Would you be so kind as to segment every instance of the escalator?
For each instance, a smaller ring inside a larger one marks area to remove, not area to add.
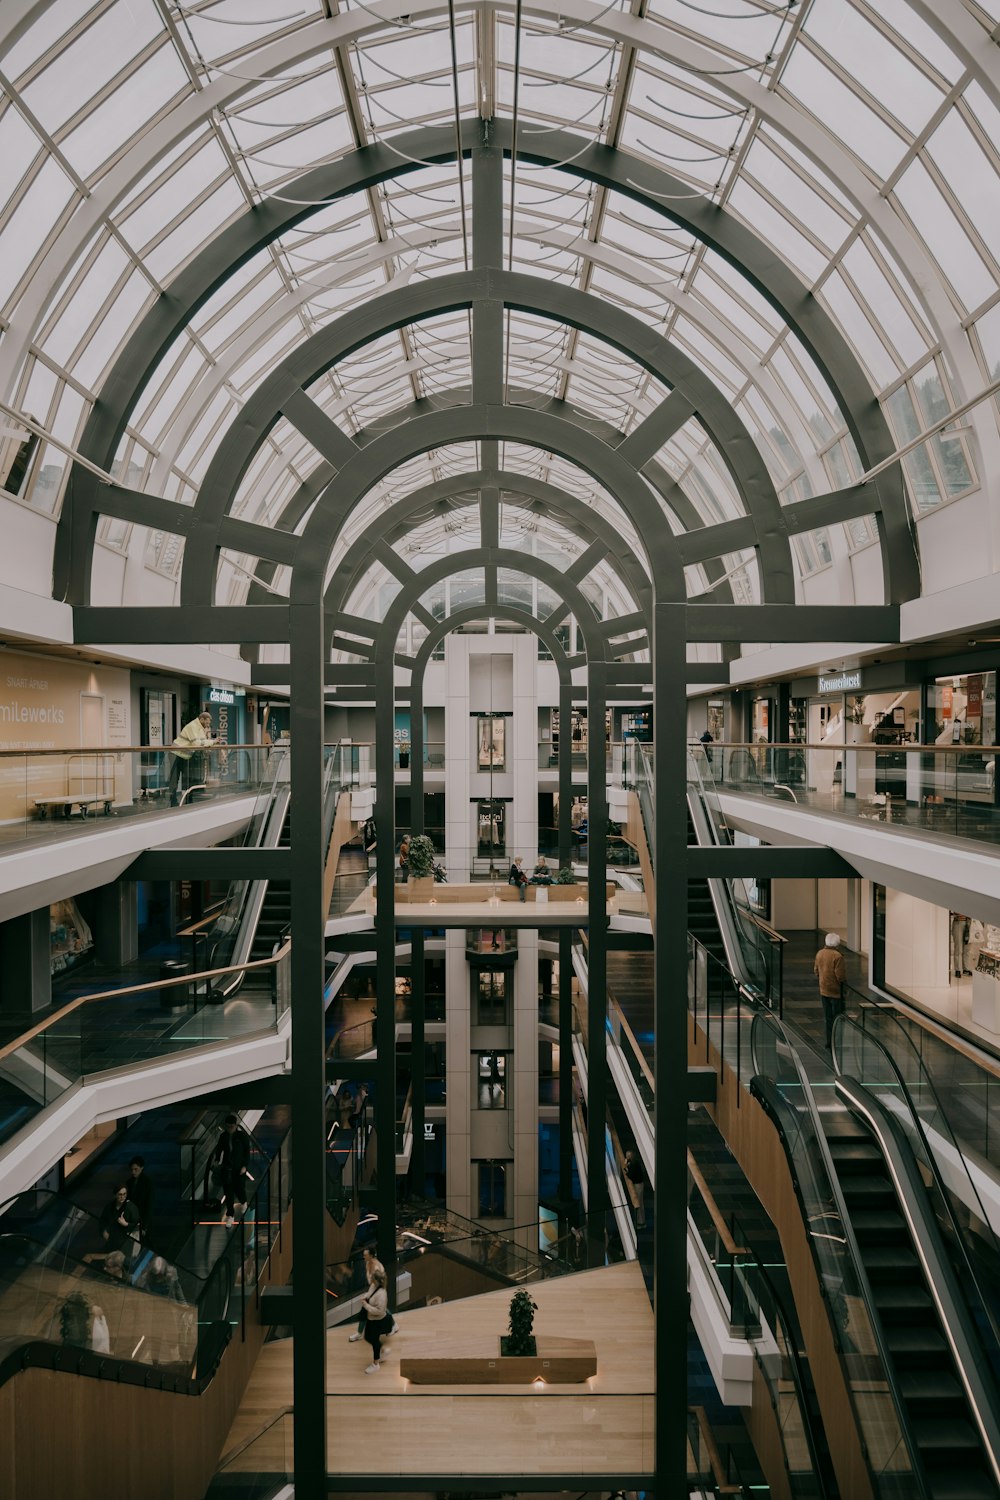
[[[888,1166],[872,1134],[847,1110],[841,1118],[826,1125],[831,1153],[871,1290],[874,1311],[881,1324],[886,1348],[894,1364],[899,1392],[926,1477],[928,1494],[940,1500],[975,1500],[997,1494],[949,1343],[949,1339]]]
[[[810,1077],[787,1030],[763,1010],[755,1017],[750,1038],[756,1075],[750,1088],[776,1124],[791,1167],[876,1495],[915,1494],[930,1500],[984,1500],[1000,1489],[1000,1422],[995,1373],[1000,1346],[955,1222],[945,1234],[938,1216],[949,1217],[931,1159],[918,1160],[901,1120],[915,1121],[905,1086],[897,1075],[890,1108],[854,1078],[841,1071],[835,1093],[828,1078]],[[844,1063],[855,1064],[856,1048],[840,1020],[834,1041]],[[813,1084],[822,1086],[822,1109]]]
[[[207,967],[218,968],[269,959],[290,933],[291,893],[289,881],[233,881],[221,913],[208,937],[210,958]],[[251,840],[256,847],[273,848],[290,846],[290,786],[287,766],[282,762],[275,771],[267,803],[251,828]],[[341,789],[337,757],[331,754],[325,763],[323,796],[323,825],[325,842],[328,846]],[[229,974],[213,991],[213,1000],[227,1000],[245,985],[250,990],[267,988],[273,981],[268,971]]]
[[[688,931],[705,950],[720,964],[726,964],[726,952],[708,878],[689,878],[687,903]],[[688,840],[689,846],[698,843],[689,806],[687,813]]]
[[[291,881],[268,880],[264,891],[249,951],[249,962],[269,959],[291,931]],[[249,971],[244,977],[243,988],[250,990],[262,990],[270,987],[273,981],[269,970]],[[277,847],[286,848],[290,846],[291,807],[287,806],[277,841]]]

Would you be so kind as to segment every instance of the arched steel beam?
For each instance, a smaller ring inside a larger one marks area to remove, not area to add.
[[[560,687],[571,688],[573,667],[554,630],[522,607],[504,602],[499,602],[489,610],[489,618],[506,620],[519,624],[542,640],[552,656],[557,670]],[[474,605],[465,607],[436,622],[433,630],[429,630],[412,661],[411,673],[418,674],[424,671],[434,649],[445,637],[465,624],[486,617],[483,606]],[[397,665],[407,665],[397,661]]]
[[[211,587],[220,524],[255,451],[282,414],[340,470],[332,487],[340,496],[348,467],[363,471],[366,447],[360,447],[304,394],[304,388],[357,348],[400,326],[452,310],[490,303],[526,311],[589,331],[626,353],[672,389],[671,393],[629,437],[619,441],[615,454],[635,476],[671,433],[696,413],[727,463],[751,519],[770,599],[794,599],[794,578],[784,516],[762,458],[745,427],[711,382],[688,360],[647,326],[585,293],[538,279],[488,268],[416,283],[365,304],[317,333],[289,356],[256,390],[218,448],[203,481],[190,534],[195,544],[185,555],[182,598],[205,596]],[[663,516],[642,502],[645,523],[632,522],[649,543],[652,523],[666,530]],[[495,364],[494,389],[501,385],[502,346],[488,351]],[[467,435],[479,438],[498,435],[484,429]],[[452,408],[447,415],[459,422],[463,408]],[[391,432],[371,445],[381,447],[395,435]]]
[[[593,512],[584,502],[556,486],[509,471],[484,469],[448,477],[414,491],[374,518],[372,526],[378,528],[378,541],[388,547],[418,523],[418,514],[460,495],[490,489],[528,499],[559,519],[573,535],[598,543],[612,566],[644,612],[651,607],[651,584],[638,559],[611,524]],[[347,550],[331,577],[326,589],[325,601],[327,612],[342,610],[372,558],[373,548],[369,530]],[[399,579],[412,571],[398,555],[395,559]],[[569,564],[566,571],[571,577],[576,575],[575,562]],[[384,558],[386,567],[392,570],[392,563]]]
[[[555,166],[571,160],[572,171],[622,192],[705,239],[751,280],[796,330],[823,369],[852,429],[864,462],[872,462],[892,451],[892,440],[877,401],[859,365],[833,321],[762,242],[724,211],[692,195],[667,173],[609,149],[595,147],[564,132],[532,136],[525,158]],[[145,318],[115,366],[81,441],[81,451],[97,463],[110,463],[123,425],[149,374],[186,322],[230,273],[283,231],[336,197],[417,168],[382,147],[371,147],[335,164],[306,173],[293,190],[306,204],[280,204],[272,200],[228,228],[179,275],[170,291]],[[890,599],[908,597],[920,589],[915,550],[898,469],[881,476],[871,501],[893,561]],[[73,473],[57,550],[56,578],[59,591],[72,591],[67,559],[73,539],[90,550],[93,535],[72,523],[75,494],[87,504],[79,469]],[[443,161],[453,154],[453,138],[448,131],[425,130],[399,140],[398,147],[425,162]],[[468,122],[463,130],[463,150],[470,151],[479,143],[480,122]],[[493,136],[502,146],[507,127],[498,125]]]
[[[485,603],[473,606],[475,617],[490,617],[509,607],[496,599],[496,574],[498,569],[506,568],[536,579],[550,589],[574,615],[584,640],[588,662],[613,661],[614,657],[608,648],[609,635],[605,625],[577,585],[568,575],[542,559],[505,548],[482,546],[445,556],[404,581],[388,607],[383,621],[366,621],[351,617],[350,633],[365,636],[375,646],[375,659],[392,664],[395,657],[395,643],[406,616],[427,590],[455,573],[477,568],[484,569]]]
[[[642,468],[676,429],[695,413],[725,461],[752,520],[771,599],[794,599],[794,576],[783,516],[764,460],[739,417],[698,367],[648,326],[592,296],[547,281],[488,268],[417,283],[372,300],[323,329],[292,353],[255,391],[217,449],[200,489],[189,534],[195,545],[186,550],[181,596],[188,598],[208,590],[220,525],[243,474],[274,423],[284,414],[334,464],[346,463],[358,445],[304,394],[304,388],[348,354],[392,329],[457,308],[501,304],[586,330],[622,351],[671,388],[671,394],[625,439],[613,434],[633,471]],[[77,516],[74,550],[84,568],[90,551],[82,527],[93,533],[94,513]],[[488,350],[495,388],[501,388],[502,344]],[[91,490],[94,505],[100,502],[100,489]],[[76,577],[77,589],[85,588],[86,578]]]

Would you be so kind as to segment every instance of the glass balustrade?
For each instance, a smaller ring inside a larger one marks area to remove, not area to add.
[[[168,1261],[154,1246],[127,1239],[122,1248],[108,1251],[99,1220],[62,1194],[33,1190],[0,1205],[0,1338],[7,1345],[32,1346],[30,1363],[108,1377],[107,1359],[136,1362],[173,1380],[207,1381],[214,1373],[234,1330],[240,1328],[281,1236],[291,1191],[291,1141],[287,1133],[273,1156],[265,1157],[254,1142],[250,1164],[252,1184],[245,1217],[230,1229],[218,1223],[197,1225]]]
[[[692,753],[700,755],[706,781],[710,781],[715,792],[762,797],[842,817],[992,844],[1000,838],[1000,797],[996,769],[1000,748],[992,745],[760,744],[716,743],[708,747],[691,747]]]
[[[69,751],[0,751],[0,848],[95,831],[125,819],[135,819],[195,806],[253,796],[290,775],[290,753],[288,747],[214,744],[187,754],[162,747],[107,747]]]

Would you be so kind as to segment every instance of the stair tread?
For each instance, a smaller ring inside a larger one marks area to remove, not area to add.
[[[997,1491],[995,1486],[986,1474],[968,1470],[952,1469],[946,1473],[938,1474],[932,1471],[929,1477],[931,1492],[935,1500],[996,1500]]]

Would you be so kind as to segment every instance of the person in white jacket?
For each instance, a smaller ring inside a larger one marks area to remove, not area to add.
[[[367,1312],[367,1317],[363,1336],[372,1348],[372,1359],[365,1370],[366,1375],[377,1372],[380,1367],[381,1341],[390,1332],[391,1320],[388,1310],[388,1297],[386,1287],[386,1276],[384,1270],[380,1269],[374,1272],[372,1282],[363,1304]]]
[[[172,747],[173,758],[169,779],[169,799],[171,807],[178,804],[178,786],[183,776],[185,787],[190,787],[200,776],[202,769],[202,749],[216,742],[211,734],[212,718],[208,712],[204,712],[184,726],[174,740]],[[199,774],[193,778],[192,773],[196,767]]]

